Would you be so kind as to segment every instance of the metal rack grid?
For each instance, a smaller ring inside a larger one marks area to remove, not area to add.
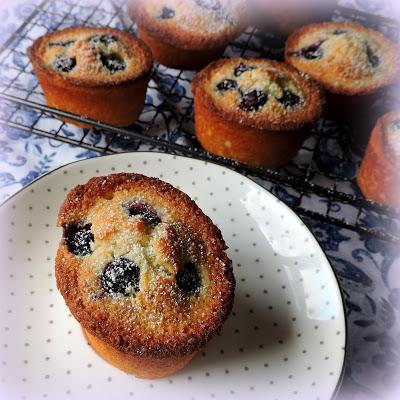
[[[48,107],[26,54],[26,50],[36,38],[48,31],[76,25],[113,26],[136,33],[135,27],[126,16],[123,3],[105,0],[82,5],[76,0],[44,0],[4,44],[0,49],[0,97],[4,102],[0,110],[0,123],[10,129],[17,128],[104,154],[145,149],[158,150],[213,161],[234,169],[263,183],[272,182],[270,189],[300,214],[343,227],[359,233],[400,244],[400,211],[366,200],[359,191],[354,178],[361,159],[349,151],[346,128],[331,121],[321,120],[292,162],[275,170],[263,170],[214,156],[202,150],[194,135],[193,102],[190,86],[193,72],[173,70],[157,64],[154,69],[147,94],[145,107],[137,122],[129,128],[122,129]],[[253,28],[249,28],[227,48],[225,56],[262,56],[277,59],[282,57],[282,40],[271,35],[262,33]],[[355,20],[381,31],[394,40],[398,40],[399,28],[395,21],[363,13],[339,6],[335,11],[334,18]],[[92,123],[93,129],[81,129],[53,117],[56,116],[67,117],[76,121]],[[337,203],[346,208],[347,221],[336,213]],[[398,101],[390,92],[383,100],[387,107]],[[321,207],[317,210],[309,206],[316,197]],[[372,226],[368,220],[372,214],[378,222]]]

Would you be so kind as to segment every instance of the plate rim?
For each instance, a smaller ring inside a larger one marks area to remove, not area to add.
[[[331,261],[322,247],[314,234],[299,215],[295,211],[268,189],[265,188],[253,179],[240,173],[240,172],[222,165],[214,161],[199,159],[201,158],[191,157],[167,153],[160,151],[146,151],[125,152],[96,156],[80,160],[76,160],[57,167],[47,172],[36,178],[13,194],[7,198],[4,202],[0,204],[0,210],[10,201],[39,181],[47,177],[61,169],[69,167],[74,164],[84,163],[90,160],[98,160],[98,159],[132,155],[141,154],[155,155],[172,157],[172,159],[183,159],[212,164],[237,175],[244,179],[248,180],[273,197],[300,221],[315,240],[320,250],[324,256],[334,276],[339,293],[341,301],[344,324],[344,348],[341,369],[337,382],[330,398],[332,400],[336,399],[343,384],[346,366],[346,356],[348,352],[348,322],[346,316],[346,308],[343,290],[340,284],[338,276],[332,265]]]

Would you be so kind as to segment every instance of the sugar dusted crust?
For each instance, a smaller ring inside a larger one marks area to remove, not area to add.
[[[149,74],[152,67],[152,59],[151,52],[143,42],[130,34],[116,29],[108,28],[82,27],[73,27],[49,33],[36,40],[28,50],[28,55],[36,70],[47,75],[49,79],[85,87],[103,87],[129,84]],[[118,57],[125,65],[125,69],[111,73],[102,63],[102,56],[109,57]],[[59,56],[75,60],[76,64],[71,71],[66,72],[55,69],[54,64]],[[90,38],[96,35],[108,35],[116,39],[107,45],[99,41],[93,42]]]
[[[193,81],[193,91],[195,98],[201,99],[206,104],[210,111],[220,116],[225,120],[247,127],[277,131],[297,129],[314,124],[321,115],[324,102],[324,97],[318,85],[300,74],[293,68],[283,63],[265,59],[257,59],[231,58],[224,60],[219,60],[212,63],[198,73]],[[244,110],[240,106],[244,94],[255,90],[267,98],[266,103],[256,109]],[[286,106],[280,101],[285,91],[290,92],[291,96],[296,95],[297,103],[292,106]],[[219,90],[218,85],[227,80],[234,81],[236,86],[233,90]],[[238,66],[243,68],[239,76],[237,70]]]
[[[326,22],[307,25],[294,32],[286,42],[285,53],[285,61],[301,71],[309,75],[330,92],[347,95],[368,94],[392,83],[398,79],[399,69],[400,64],[398,47],[376,31],[364,27],[358,24],[347,22]],[[309,59],[304,55],[308,48]]]
[[[127,4],[129,14],[134,18],[141,29],[146,31],[151,35],[158,38],[161,42],[172,45],[175,47],[190,50],[213,49],[225,46],[233,39],[241,33],[245,26],[245,18],[246,9],[242,0],[161,0],[129,0]],[[174,16],[170,18],[161,18],[166,9]],[[199,5],[205,2],[206,6]]]
[[[79,185],[70,192],[61,207],[58,219],[58,227],[78,221],[90,224],[95,239],[91,246],[93,253],[86,256],[76,256],[69,251],[65,241],[61,240],[56,259],[56,275],[58,287],[72,313],[84,328],[99,339],[125,353],[137,356],[162,358],[192,354],[207,342],[220,328],[232,308],[235,282],[230,261],[225,252],[226,246],[218,229],[187,195],[168,184],[157,179],[135,174],[122,173],[90,179],[85,185]],[[107,263],[120,256],[130,259],[140,267],[140,289],[135,296],[104,294],[99,278]],[[197,294],[184,293],[176,284],[176,273],[187,260],[196,264],[201,276],[201,286]],[[147,204],[160,215],[161,223],[153,227],[148,226],[140,216],[130,217],[123,205],[135,199]]]

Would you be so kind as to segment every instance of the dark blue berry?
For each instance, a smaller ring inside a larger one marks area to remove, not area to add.
[[[238,86],[237,82],[235,80],[229,79],[224,79],[226,80],[222,81],[216,86],[218,90],[222,92],[227,91],[232,89],[236,89]]]
[[[68,41],[49,42],[51,43],[47,44],[51,47],[59,46],[62,47],[67,47],[75,43],[75,40],[70,40]]]
[[[160,223],[161,219],[153,209],[148,205],[144,203],[136,201],[135,201],[131,203],[125,206],[125,207],[128,211],[130,216],[134,216],[138,215],[142,216],[147,223],[151,225],[156,225]]]
[[[107,265],[100,277],[100,282],[104,291],[109,294],[117,294],[128,295],[132,293],[132,290],[136,292],[139,291],[139,287],[140,269],[134,262],[125,258],[119,258],[107,264]]]
[[[234,70],[234,75],[237,77],[241,76],[244,72],[253,70],[255,68],[252,66],[246,65],[242,63],[241,62]]]
[[[319,41],[319,42],[312,44],[311,45],[301,49],[298,51],[292,52],[290,55],[300,56],[306,59],[310,60],[317,59],[321,59],[323,55],[323,51],[321,47],[321,46],[324,41]]]
[[[368,60],[372,67],[376,67],[379,65],[380,61],[379,57],[373,52],[369,45],[366,45],[366,52]]]
[[[53,63],[53,67],[58,71],[63,72],[71,72],[76,65],[76,59],[63,55],[61,55],[57,57]]]
[[[300,97],[292,92],[288,89],[284,88],[282,97],[277,100],[284,105],[286,107],[293,107],[299,104],[300,102]]]
[[[95,43],[99,43],[99,42],[107,46],[112,43],[117,42],[118,40],[115,36],[108,34],[96,34],[90,38],[91,41]]]
[[[101,57],[101,61],[105,68],[109,70],[111,74],[124,70],[126,66],[123,60],[115,54],[107,55],[102,54]]]
[[[221,9],[221,4],[219,0],[195,0],[196,3],[201,7],[208,10],[216,11]]]
[[[263,91],[259,90],[252,90],[252,91],[244,93],[242,96],[241,103],[240,101],[239,107],[241,110],[249,112],[252,111],[256,111],[265,104],[268,100],[268,96]]]
[[[91,242],[94,242],[94,237],[91,231],[91,224],[72,223],[70,224],[65,224],[63,228],[63,234],[64,240],[70,252],[78,256],[83,256],[88,255],[92,253],[90,245]]]
[[[178,287],[185,292],[194,293],[199,292],[201,282],[201,278],[197,268],[193,263],[185,263],[179,270],[176,275],[176,282]]]
[[[170,19],[174,18],[175,14],[175,12],[174,10],[167,7],[163,7],[159,16],[160,19]]]

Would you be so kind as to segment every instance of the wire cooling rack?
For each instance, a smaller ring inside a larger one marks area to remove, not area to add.
[[[128,30],[136,35],[136,28],[126,15],[124,4],[120,1],[102,0],[83,3],[76,0],[44,0],[0,48],[0,99],[4,100],[0,108],[0,123],[8,129],[16,128],[103,154],[143,150],[157,150],[212,161],[234,169],[256,180],[267,187],[301,215],[349,229],[362,235],[400,244],[400,211],[365,199],[358,189],[355,178],[361,159],[350,150],[348,143],[348,129],[332,121],[321,120],[306,141],[295,158],[288,164],[275,170],[262,170],[212,155],[202,150],[194,135],[193,104],[191,89],[192,72],[169,69],[156,63],[148,89],[144,110],[136,123],[130,127],[122,129],[48,107],[26,54],[27,49],[35,39],[47,32],[75,25],[108,26]],[[266,57],[281,60],[283,52],[283,40],[270,34],[249,27],[240,37],[229,45],[224,56]],[[381,31],[393,40],[398,41],[399,28],[396,21],[338,6],[332,18],[352,20]],[[395,92],[386,94],[380,103],[380,112],[400,103]],[[59,120],[56,116],[63,116],[77,121],[92,123],[93,129],[82,129]]]

